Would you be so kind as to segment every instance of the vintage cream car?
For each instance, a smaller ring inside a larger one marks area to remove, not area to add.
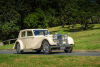
[[[47,54],[51,52],[51,50],[58,49],[62,49],[67,53],[71,53],[73,48],[74,42],[72,38],[66,35],[62,35],[58,34],[50,35],[48,29],[24,29],[26,30],[21,30],[19,34],[18,39],[17,39],[13,48],[14,49],[16,49],[16,51],[18,54],[21,53],[26,49],[31,49],[36,51],[37,52],[41,52],[41,51],[45,54]]]

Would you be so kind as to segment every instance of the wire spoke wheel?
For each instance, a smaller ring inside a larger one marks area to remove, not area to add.
[[[43,51],[44,54],[49,54],[51,51],[49,43],[47,41],[43,41],[43,49],[42,47]]]
[[[73,46],[69,47],[66,47],[64,50],[64,52],[68,53],[72,53],[73,47]]]
[[[20,49],[20,44],[17,44],[16,49],[17,54],[20,54],[24,52],[21,50]]]

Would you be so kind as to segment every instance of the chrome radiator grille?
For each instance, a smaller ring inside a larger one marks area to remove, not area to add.
[[[62,43],[67,44],[68,40],[67,42],[68,36],[67,35],[55,34],[57,35],[53,35],[53,41],[57,43],[57,45],[61,45],[64,44]]]
[[[62,35],[57,35],[57,43],[58,45],[62,45],[63,44],[63,40]]]

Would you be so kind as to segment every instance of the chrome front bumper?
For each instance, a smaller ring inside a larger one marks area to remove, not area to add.
[[[73,45],[65,44],[61,44],[57,45],[53,45],[49,47],[52,49],[54,48],[54,49],[58,48],[61,49],[65,49],[67,47],[71,47]]]

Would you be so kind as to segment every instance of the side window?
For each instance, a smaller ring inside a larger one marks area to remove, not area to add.
[[[25,32],[24,30],[21,34],[21,37],[25,37]]]
[[[33,36],[33,35],[32,31],[27,31],[27,36]]]

